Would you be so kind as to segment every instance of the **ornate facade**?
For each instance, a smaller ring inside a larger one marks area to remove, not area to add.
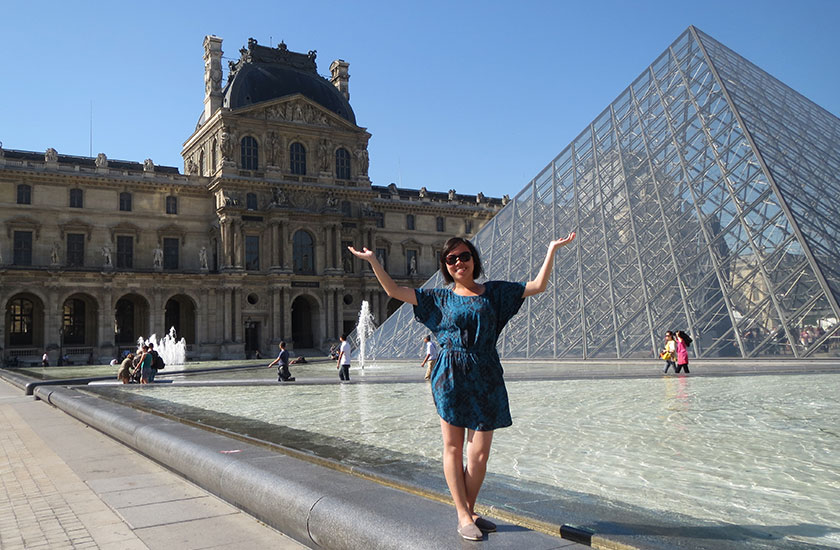
[[[143,163],[61,155],[52,148],[43,153],[0,149],[0,300],[6,313],[0,322],[0,343],[4,357],[32,360],[46,350],[54,362],[59,355],[105,360],[134,345],[138,337],[164,333],[172,327],[187,340],[192,358],[239,358],[257,351],[272,353],[282,338],[296,348],[323,348],[354,327],[362,300],[368,301],[378,323],[396,308],[381,291],[371,271],[346,251],[347,245],[372,248],[398,283],[417,287],[437,269],[437,252],[451,234],[474,235],[507,201],[472,195],[372,185],[368,176],[368,131],[357,125],[349,100],[349,64],[342,60],[332,62],[330,80],[317,75],[314,52],[302,54],[289,51],[284,44],[269,49],[249,40],[222,87],[221,39],[209,35],[205,40],[205,102],[196,129],[183,146],[184,169],[157,166],[148,158]]]

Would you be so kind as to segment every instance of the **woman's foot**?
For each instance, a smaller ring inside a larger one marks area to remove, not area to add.
[[[483,532],[489,533],[490,532],[496,532],[497,528],[496,524],[492,522],[481,517],[476,516],[474,519],[474,524]]]
[[[484,536],[481,530],[477,527],[475,523],[470,522],[459,526],[457,530],[459,534],[463,539],[473,541],[478,541],[482,540]]]

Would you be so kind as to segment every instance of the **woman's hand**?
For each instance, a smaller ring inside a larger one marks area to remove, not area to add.
[[[366,261],[371,262],[376,259],[374,252],[370,250],[365,247],[360,251],[351,246],[348,246],[348,250],[354,255],[359,258]]]
[[[555,251],[560,248],[572,242],[576,238],[576,233],[571,231],[568,236],[564,238],[554,240],[549,243],[549,250]]]

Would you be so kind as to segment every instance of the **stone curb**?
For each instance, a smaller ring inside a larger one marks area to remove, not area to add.
[[[455,515],[451,506],[430,500],[245,442],[207,431],[66,388],[54,386],[37,386],[35,396],[145,455],[271,526],[304,544],[339,550],[364,548],[375,549],[399,548],[411,550],[461,547],[461,540],[455,532]],[[547,549],[563,547],[571,542],[532,531],[495,533],[497,547]]]

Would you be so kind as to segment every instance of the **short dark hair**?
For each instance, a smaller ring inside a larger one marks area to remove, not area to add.
[[[284,347],[286,346],[286,342],[284,341],[282,341],[279,343],[279,347]]]
[[[472,255],[474,264],[473,279],[478,279],[483,272],[482,265],[478,252],[474,245],[469,240],[459,237],[452,237],[445,243],[440,256],[439,261],[441,273],[444,279],[448,283],[453,283],[454,280],[449,273],[447,268],[446,259],[450,252],[462,244],[466,245]]]
[[[347,339],[347,335],[343,333],[342,333],[340,337],[341,340],[345,340]]]
[[[432,338],[428,335],[425,335],[423,338],[423,340],[427,340],[430,341],[431,339]]]

